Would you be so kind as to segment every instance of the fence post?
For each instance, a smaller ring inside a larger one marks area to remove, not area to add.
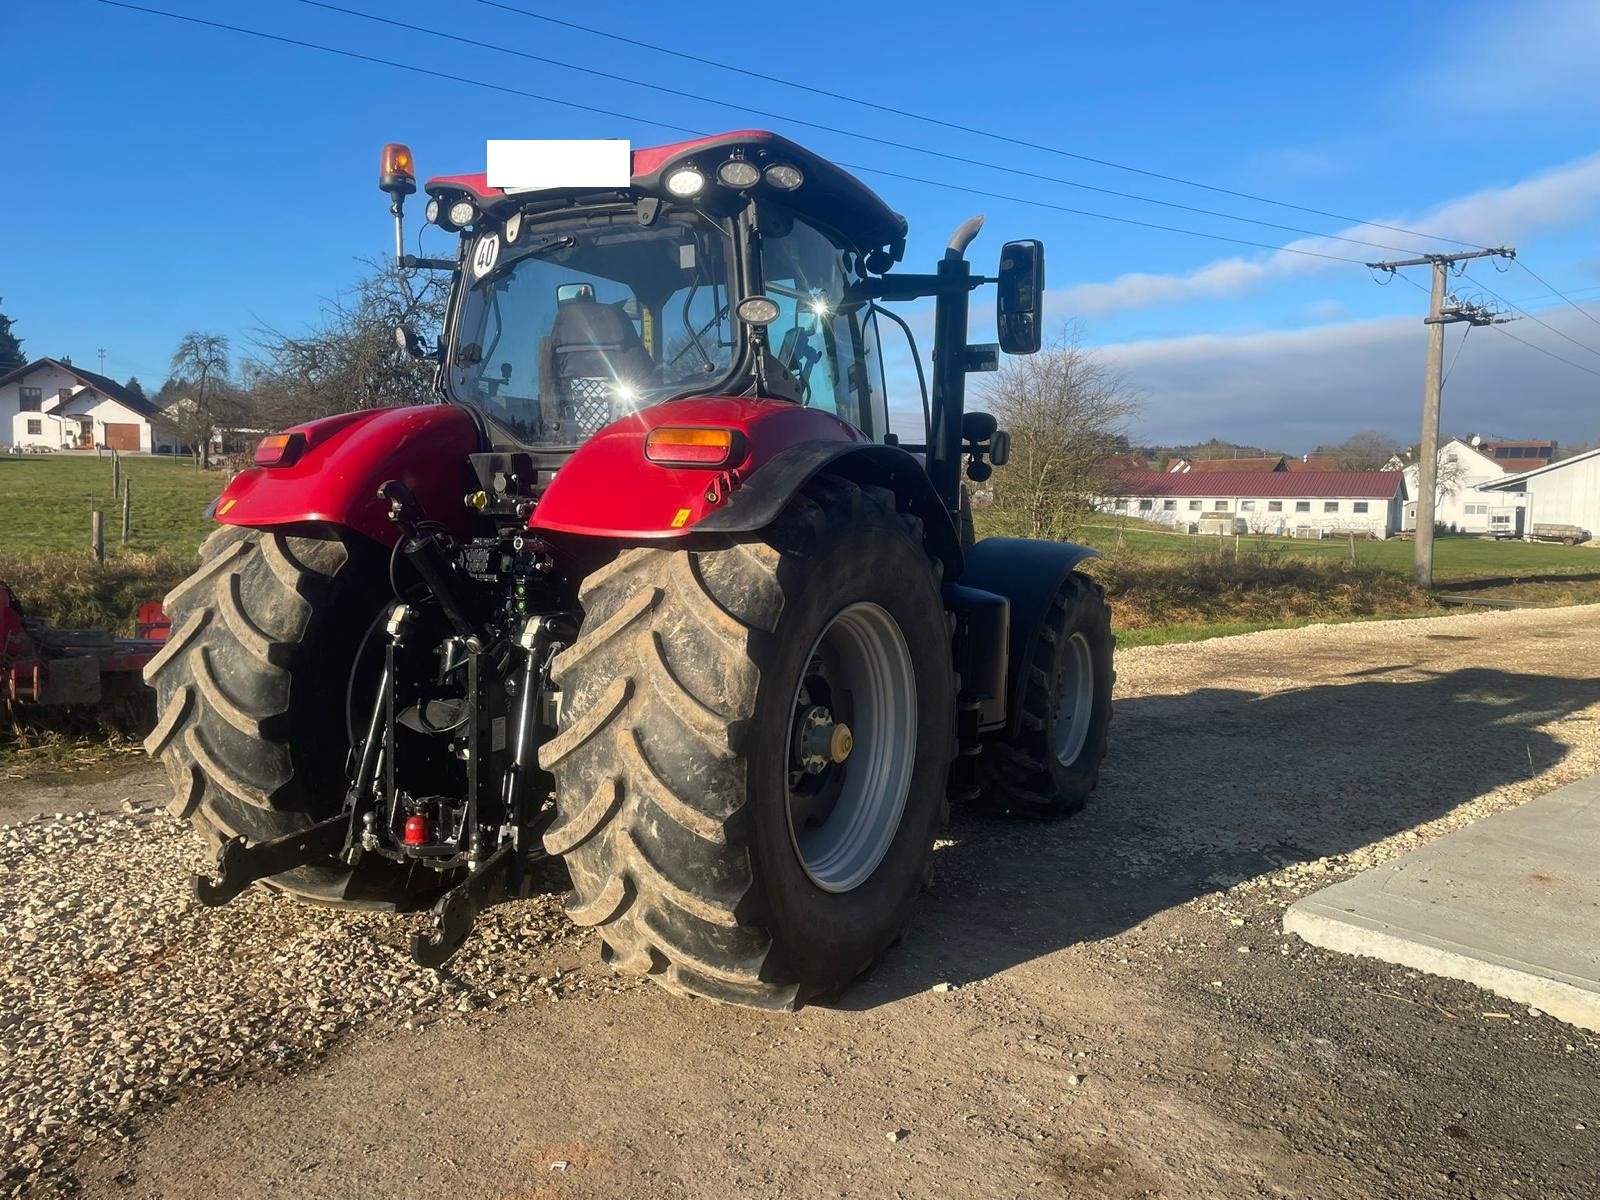
[[[121,495],[122,482],[120,456],[119,451],[113,450],[112,454],[113,476],[113,497],[115,498]]]
[[[97,564],[104,565],[103,511],[96,509],[91,513],[92,527],[92,551]]]
[[[131,481],[124,481],[122,499],[121,543],[125,546],[129,540],[131,523]]]

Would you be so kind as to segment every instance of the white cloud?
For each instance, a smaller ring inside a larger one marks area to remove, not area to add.
[[[1413,84],[1414,95],[1431,109],[1445,111],[1458,120],[1464,113],[1493,117],[1560,109],[1570,116],[1573,109],[1592,110],[1600,100],[1595,85],[1595,63],[1600,57],[1600,6],[1592,0],[1523,0],[1515,4],[1494,7],[1481,20],[1453,22],[1442,27],[1445,39],[1442,54]]]
[[[1486,188],[1413,217],[1398,216],[1385,223],[1423,230],[1438,236],[1480,244],[1511,243],[1538,229],[1566,226],[1590,213],[1600,201],[1600,154],[1594,154],[1506,186]],[[1279,251],[1253,260],[1236,256],[1211,262],[1188,272],[1167,274],[1129,273],[1108,282],[1076,285],[1051,294],[1049,310],[1092,316],[1194,300],[1238,295],[1278,280],[1347,265],[1301,254]],[[1289,243],[1289,249],[1332,255],[1342,258],[1362,257],[1362,248],[1324,238],[1305,238]],[[1383,242],[1404,236],[1359,225],[1342,231],[1343,235]]]
[[[1397,317],[1236,336],[1204,335],[1105,346],[1099,349],[1143,398],[1137,436],[1151,442],[1198,440],[1216,436],[1300,452],[1323,442],[1336,442],[1362,428],[1377,428],[1409,436],[1418,426],[1425,353],[1424,328],[1417,317]],[[1521,346],[1494,329],[1473,330],[1447,381],[1442,408],[1447,430],[1588,441],[1600,434],[1600,379]],[[1516,336],[1599,371],[1600,360],[1525,320],[1507,327]],[[1600,348],[1593,326],[1571,309],[1547,309],[1538,314],[1551,325]],[[1462,326],[1448,329],[1447,362],[1455,355]]]

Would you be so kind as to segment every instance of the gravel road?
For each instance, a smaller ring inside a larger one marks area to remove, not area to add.
[[[0,1037],[0,1195],[188,1196],[597,1197],[623,1196],[1592,1197],[1600,1171],[1600,1040],[1462,984],[1318,951],[1279,933],[1282,910],[1294,897],[1600,768],[1600,608],[1577,608],[1313,628],[1122,653],[1111,758],[1096,800],[1079,820],[1044,828],[957,816],[931,893],[902,945],[838,1007],[776,1017],[680,1000],[612,977],[549,896],[496,908],[444,977],[412,968],[403,951],[415,918],[303,909],[259,889],[220,911],[194,907],[184,881],[200,857],[186,830],[154,808],[161,784],[148,768],[76,789],[0,783]]]

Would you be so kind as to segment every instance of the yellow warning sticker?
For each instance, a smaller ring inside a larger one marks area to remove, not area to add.
[[[236,503],[236,498],[230,498],[222,503],[217,510],[217,516],[225,515]]]
[[[678,510],[672,520],[671,525],[674,528],[680,528],[685,525],[690,515],[690,511],[687,507]]]

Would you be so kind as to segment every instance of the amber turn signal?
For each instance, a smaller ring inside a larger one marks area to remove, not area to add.
[[[383,148],[380,161],[380,190],[393,195],[410,195],[417,191],[414,169],[414,161],[409,147],[400,143],[388,143]]]
[[[253,455],[253,462],[259,466],[288,466],[297,460],[304,449],[306,443],[304,434],[299,432],[285,432],[266,436],[257,446]]]
[[[743,436],[737,431],[723,428],[661,427],[650,431],[645,442],[645,457],[658,465],[704,467],[719,467],[727,465],[743,450]]]

